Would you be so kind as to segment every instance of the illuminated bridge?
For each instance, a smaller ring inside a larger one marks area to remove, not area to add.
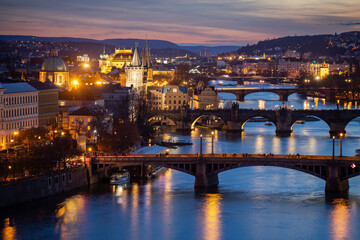
[[[206,187],[215,186],[219,184],[218,175],[219,173],[236,168],[254,166],[270,166],[287,168],[292,169],[313,175],[326,181],[325,192],[340,192],[347,191],[349,187],[348,179],[360,175],[360,157],[341,157],[321,156],[299,155],[245,154],[194,154],[146,155],[108,156],[99,156],[88,159],[90,166],[98,164],[111,165],[122,167],[129,166],[160,166],[180,171],[195,176],[195,187]]]
[[[300,120],[308,116],[313,116],[322,120],[330,127],[330,136],[339,136],[341,132],[344,136],[346,132],[345,129],[348,123],[354,119],[360,116],[360,110],[309,110],[277,109],[266,110],[258,109],[239,109],[239,104],[234,104],[230,109],[218,109],[208,110],[196,109],[192,110],[187,108],[182,109],[165,111],[155,111],[149,112],[147,116],[150,123],[151,121],[156,122],[166,119],[171,120],[177,129],[185,130],[189,130],[193,129],[195,123],[203,116],[215,116],[222,120],[225,124],[227,130],[232,131],[242,131],[245,123],[255,117],[263,117],[276,126],[276,134],[282,136],[289,136],[292,132],[292,127],[296,121]]]

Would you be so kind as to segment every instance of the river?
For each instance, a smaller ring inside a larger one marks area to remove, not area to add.
[[[219,187],[205,192],[194,191],[194,177],[174,170],[167,170],[154,179],[144,184],[134,182],[128,188],[116,187],[105,184],[98,184],[74,192],[4,209],[0,212],[0,234],[3,239],[155,239],[202,239],[206,240],[219,239],[360,239],[360,177],[350,179],[350,188],[348,196],[340,197],[329,197],[324,194],[325,182],[313,176],[293,170],[273,167],[247,167],[219,173]],[[215,130],[214,145],[215,152],[297,154],[332,155],[332,141],[329,137],[329,128],[323,120],[294,125],[292,137],[275,137],[275,126],[265,126],[263,122],[246,122],[243,133],[229,133]],[[211,135],[209,129],[197,128],[189,134],[169,133],[164,134],[164,139],[192,141],[193,145],[171,149],[171,153],[199,153],[199,138],[201,133],[204,137],[204,152],[211,153]],[[343,155],[350,156],[355,155],[355,149],[360,148],[360,121],[356,119],[346,127],[347,134],[343,141]],[[243,106],[255,108],[261,97],[266,109],[282,104],[271,94],[254,95],[247,96]],[[312,100],[305,104],[303,99],[293,95],[288,104],[295,108],[316,105]],[[335,108],[334,104],[320,102],[323,108]],[[336,144],[336,155],[339,154],[339,140]]]

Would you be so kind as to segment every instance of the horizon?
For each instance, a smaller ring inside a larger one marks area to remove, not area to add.
[[[115,2],[111,0],[105,0],[101,2],[93,0],[79,0],[75,3],[68,0],[58,2],[50,0],[45,2],[41,0],[28,1],[22,0],[0,2],[0,35],[30,35],[54,37],[69,36],[76,38],[104,39],[123,38],[137,38],[162,39],[178,44],[213,45],[242,46],[248,44],[254,44],[262,40],[295,35],[310,35],[325,34],[360,30],[360,7],[356,0],[346,0],[338,3],[327,0],[319,0],[316,5],[311,0],[297,1],[289,1],[285,3],[269,3],[263,0],[245,1],[232,1],[220,2],[211,0],[197,1],[185,0],[181,2],[156,0],[152,1],[144,0],[139,0],[131,2]]]

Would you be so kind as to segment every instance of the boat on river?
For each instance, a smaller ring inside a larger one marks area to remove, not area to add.
[[[115,185],[120,185],[125,184],[130,182],[130,175],[128,171],[123,170],[118,172],[117,172],[112,175],[111,174],[110,180],[110,184]]]

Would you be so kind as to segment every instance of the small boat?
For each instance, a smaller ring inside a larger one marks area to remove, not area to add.
[[[304,124],[304,121],[302,120],[299,120],[295,121],[295,124]]]
[[[360,156],[360,149],[356,149],[355,152],[356,152],[356,156]]]
[[[273,124],[272,123],[267,121],[267,122],[264,123],[264,125],[268,126],[272,126]]]
[[[130,180],[130,175],[128,171],[123,171],[125,170],[117,172],[112,175],[111,174],[110,180],[110,184],[115,185],[120,185],[128,183]]]

